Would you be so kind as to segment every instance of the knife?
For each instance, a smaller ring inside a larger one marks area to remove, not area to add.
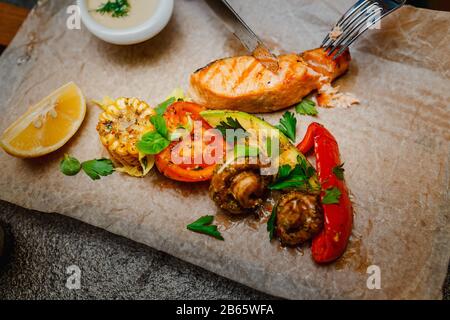
[[[279,67],[278,60],[276,56],[270,52],[270,51],[267,47],[249,27],[226,0],[204,0],[208,5],[224,23],[228,30],[234,34],[251,54],[257,59],[268,69],[273,72],[277,72]]]

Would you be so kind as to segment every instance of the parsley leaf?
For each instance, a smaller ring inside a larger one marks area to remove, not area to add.
[[[102,176],[106,176],[110,175],[115,171],[114,168],[112,161],[109,159],[101,158],[103,159],[98,159],[87,161],[82,163],[81,166],[85,173],[93,180],[99,180]]]
[[[220,124],[215,128],[217,129],[221,132],[224,137],[226,136],[226,130],[235,130],[242,129],[243,131],[247,131],[242,126],[238,120],[231,117],[227,117],[226,121],[221,121]]]
[[[326,190],[325,189],[325,194],[322,199],[322,204],[338,204],[341,194],[340,190],[336,187],[334,187]]]
[[[294,115],[294,114],[288,111],[286,112],[285,112],[281,120],[280,119],[280,124],[276,126],[282,133],[288,137],[291,141],[295,141],[296,137],[296,130],[297,120]]]
[[[128,15],[130,9],[130,5],[128,1],[129,0],[110,0],[105,3],[103,3],[100,7],[96,9],[96,13],[97,12],[102,14],[109,13],[113,16],[111,17],[123,17]]]
[[[295,108],[297,113],[298,113],[301,115],[305,115],[314,116],[318,115],[318,110],[316,109],[316,105],[314,101],[307,99],[303,99]]]
[[[68,176],[74,176],[79,173],[81,169],[81,165],[79,161],[75,158],[70,156],[66,153],[60,164],[60,171],[64,174]]]
[[[305,186],[307,182],[307,181],[306,177],[293,175],[293,176],[283,181],[278,182],[275,184],[269,186],[270,191],[271,190],[283,190],[293,188],[300,188]]]
[[[344,173],[345,169],[343,168],[344,164],[343,162],[342,164],[337,166],[333,168],[333,172],[336,177],[340,180],[344,180]]]
[[[275,233],[275,225],[277,213],[277,207],[278,206],[274,205],[271,215],[267,223],[267,230],[269,233],[269,239],[272,240],[273,240]]]
[[[305,159],[299,157],[298,162],[294,168],[289,165],[284,165],[279,168],[279,170],[276,181],[269,186],[269,190],[283,190],[293,188],[307,188],[309,185],[309,180],[315,173],[315,169],[308,165]]]
[[[292,170],[290,165],[283,165],[279,168],[278,179],[284,179],[288,177]]]
[[[217,229],[217,226],[211,224],[214,220],[214,216],[203,216],[196,221],[186,226],[188,230],[208,235],[220,240],[225,240]]]
[[[149,132],[143,135],[140,141],[139,140],[136,144],[137,149],[142,153],[148,155],[154,155],[158,154],[165,149],[170,145],[170,141],[166,138],[156,131],[152,131],[154,132]]]
[[[158,105],[155,109],[156,114],[162,116],[165,112],[169,106],[176,102],[178,100],[174,97],[170,97],[170,98]]]
[[[306,159],[299,156],[298,157],[297,159],[300,164],[300,166],[302,170],[308,179],[312,177],[316,172],[314,168],[310,165],[308,164]]]

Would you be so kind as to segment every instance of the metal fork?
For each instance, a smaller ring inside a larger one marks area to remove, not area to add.
[[[321,46],[328,52],[328,56],[333,55],[333,59],[337,58],[357,39],[366,31],[373,26],[383,18],[405,4],[406,0],[358,0],[341,18],[329,34],[325,38]],[[343,33],[342,34],[333,39],[330,35],[333,30],[337,30]]]

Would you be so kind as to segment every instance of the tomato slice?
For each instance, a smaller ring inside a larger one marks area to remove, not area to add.
[[[216,164],[207,164],[204,153],[210,143],[212,143],[218,139],[223,139],[221,135],[210,139],[204,139],[205,135],[205,131],[212,128],[199,114],[204,108],[194,103],[188,102],[177,102],[168,107],[164,115],[167,126],[170,131],[177,129],[181,125],[185,125],[188,121],[188,116],[194,121],[201,121],[202,127],[200,137],[194,137],[194,132],[191,132],[191,139],[192,143],[182,150],[190,152],[189,156],[191,161],[187,163],[176,164],[171,158],[175,147],[179,146],[180,142],[172,142],[169,147],[156,156],[156,165],[159,171],[167,177],[176,181],[189,182],[194,182],[207,181],[212,178]],[[199,164],[200,155],[194,153],[199,149],[195,147],[195,143],[201,143],[203,153]]]
[[[190,116],[193,121],[202,121],[203,124],[209,128],[211,128],[203,119],[200,115],[200,112],[205,110],[204,108],[197,104],[189,102],[176,102],[168,107],[163,116],[164,116],[167,126],[170,132],[176,129],[181,125],[185,125],[188,121],[188,116]]]
[[[162,152],[156,156],[156,165],[159,171],[169,178],[177,181],[188,182],[194,182],[207,181],[211,179],[214,173],[215,165],[207,165],[203,164],[197,165],[194,164],[185,166],[176,164],[171,160],[172,151],[176,146],[179,142],[174,142],[167,148]]]

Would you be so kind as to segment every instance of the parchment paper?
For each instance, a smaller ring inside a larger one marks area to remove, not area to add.
[[[373,298],[378,299],[439,298],[449,259],[449,198],[450,14],[406,7],[382,22],[382,29],[371,31],[352,48],[353,60],[349,73],[337,82],[344,91],[349,91],[361,98],[361,105],[347,109],[321,109],[318,119],[299,117],[298,138],[302,136],[309,122],[316,120],[326,125],[338,139],[346,170],[346,178],[353,195],[355,214],[354,234],[346,254],[341,260],[328,266],[317,266],[312,261],[309,248],[304,248],[303,253],[293,250],[281,249],[277,243],[269,243],[265,225],[251,218],[229,221],[217,210],[206,194],[207,185],[187,186],[170,182],[155,172],[144,179],[135,179],[118,173],[93,183],[87,176],[65,177],[58,170],[59,161],[66,152],[84,160],[106,155],[95,130],[99,109],[90,104],[86,119],[78,134],[61,150],[41,159],[19,160],[0,152],[0,198],[28,208],[67,215],[143,243],[222,275],[268,293],[287,298]],[[217,58],[244,53],[239,45],[201,0],[176,0],[174,15],[168,27],[155,38],[143,44],[127,47],[109,45],[95,38],[86,30],[67,30],[66,25],[68,1],[46,1],[31,14],[19,34],[0,60],[1,84],[0,88],[1,126],[2,131],[32,104],[71,79],[80,86],[88,99],[101,99],[104,95],[141,97],[154,105],[163,100],[173,88],[183,86],[186,90],[190,73]],[[318,46],[328,30],[353,1],[312,0],[294,1],[235,1],[231,3],[260,36],[278,50],[299,52]],[[186,225],[203,215],[216,213],[225,238],[224,242],[187,231]],[[378,265],[381,271],[381,290],[368,290],[366,269],[371,265]],[[263,116],[270,122],[277,122],[281,113]]]

